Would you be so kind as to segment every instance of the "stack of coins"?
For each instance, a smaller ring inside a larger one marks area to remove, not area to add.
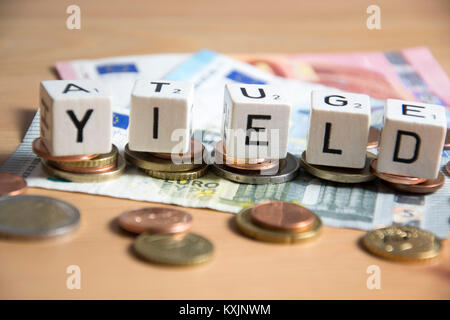
[[[13,197],[5,197],[0,199],[0,235],[5,237],[32,238],[46,238],[64,235],[77,229],[80,223],[80,214],[77,208],[70,204],[61,200],[42,196],[30,195],[20,195]]]
[[[366,161],[365,165],[363,169],[357,169],[337,167],[328,166],[320,165],[315,165],[309,164],[306,160],[306,151],[304,151],[300,159],[303,167],[307,172],[321,179],[335,182],[344,183],[360,183],[374,180],[376,178],[371,171],[370,166],[371,160],[377,157],[373,154],[367,151]]]
[[[427,231],[411,226],[393,226],[376,229],[368,232],[363,239],[364,247],[370,252],[378,256],[391,260],[403,262],[427,262],[432,261],[438,258],[442,249],[441,240],[431,233]]]
[[[439,189],[443,186],[445,182],[445,178],[444,174],[440,172],[436,179],[429,179],[414,177],[402,176],[393,174],[383,173],[376,170],[377,166],[377,160],[373,159],[371,162],[371,170],[373,174],[384,182],[396,190],[405,192],[414,193],[425,194],[434,192]]]
[[[116,146],[113,144],[111,152],[104,154],[78,155],[70,156],[54,156],[50,154],[40,138],[33,140],[33,152],[42,158],[42,168],[47,174],[53,177],[74,182],[99,182],[117,178],[125,171],[126,164],[125,160],[121,157]]]
[[[162,207],[147,207],[124,212],[118,219],[120,226],[125,230],[134,233],[140,234],[135,240],[133,247],[136,253],[142,258],[148,261],[164,264],[175,265],[191,265],[203,263],[211,260],[213,254],[214,248],[213,244],[207,239],[195,233],[188,233],[192,225],[192,216],[187,212],[180,210]]]
[[[125,147],[125,158],[131,163],[139,168],[148,175],[154,178],[172,180],[180,180],[195,179],[201,177],[207,172],[208,166],[204,161],[203,156],[205,148],[201,142],[191,139],[191,143],[190,152],[183,154],[160,153],[150,152],[139,152],[130,150],[128,144]]]
[[[316,238],[320,233],[322,225],[321,219],[311,211],[301,206],[292,203],[279,201],[267,201],[248,208],[243,209],[236,217],[236,223],[241,232],[250,237],[264,241],[278,243],[296,243]]]
[[[229,180],[240,183],[251,184],[274,184],[287,182],[295,178],[298,174],[299,162],[292,154],[288,153],[286,159],[240,159],[229,157],[226,153],[226,151],[222,141],[219,141],[215,146],[213,157],[215,161],[213,169],[216,174]]]

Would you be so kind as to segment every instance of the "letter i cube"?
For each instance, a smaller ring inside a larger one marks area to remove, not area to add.
[[[431,179],[437,178],[439,171],[442,152],[446,133],[447,121],[444,107],[436,105],[392,99],[388,99],[386,103],[384,118],[384,124],[381,135],[380,142],[380,148],[377,163],[377,170],[384,173]]]
[[[52,80],[40,82],[40,136],[49,153],[55,156],[64,156],[107,153],[111,151],[112,99],[108,91],[99,82],[91,80]]]
[[[366,149],[370,125],[370,99],[367,95],[341,92],[319,91],[313,91],[311,99],[311,108],[308,139],[306,154],[306,161],[311,164],[351,168],[363,168],[366,161]]]
[[[131,97],[129,140],[129,150],[144,152],[173,153],[185,153],[189,151],[192,131],[192,114],[194,91],[193,86],[190,82],[167,81],[154,81],[141,79],[135,82]]]
[[[280,87],[273,85],[227,84],[225,88],[223,126],[222,135],[227,156],[237,159],[249,159],[251,160],[259,158],[276,159],[282,159],[286,157],[288,144],[289,121],[290,117],[291,104],[284,91]]]

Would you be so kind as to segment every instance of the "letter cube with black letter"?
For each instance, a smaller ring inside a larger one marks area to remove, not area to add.
[[[282,88],[274,85],[232,84],[227,84],[225,88],[223,126],[222,134],[227,156],[239,159],[254,159],[258,158],[273,159],[282,159],[286,157],[288,141],[289,124],[291,105],[288,98]]]
[[[108,91],[99,82],[91,80],[52,80],[40,82],[40,137],[52,156],[63,156],[107,153],[111,151],[112,109],[112,99]]]
[[[309,125],[309,130],[306,154],[306,161],[311,164],[351,168],[363,168],[366,160],[366,148],[370,126],[370,99],[367,95],[341,92],[319,91],[313,91],[311,98],[311,109]]]
[[[377,164],[377,170],[381,172],[386,173],[431,179],[437,178],[439,170],[442,151],[446,133],[446,128],[447,124],[446,119],[445,108],[441,106],[428,104],[417,102],[410,102],[401,100],[387,99],[384,115],[384,124],[381,135],[380,142],[380,147]]]
[[[189,82],[165,81],[137,80],[134,86],[131,96],[130,122],[129,137],[129,150],[144,152],[173,153],[185,153],[189,151],[192,131],[192,112],[194,93],[193,85]]]

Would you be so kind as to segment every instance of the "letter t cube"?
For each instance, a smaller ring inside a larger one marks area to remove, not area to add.
[[[144,152],[175,153],[185,153],[189,151],[192,128],[192,112],[194,91],[192,83],[187,82],[167,81],[137,80],[134,86],[131,97],[129,140],[129,150]]]

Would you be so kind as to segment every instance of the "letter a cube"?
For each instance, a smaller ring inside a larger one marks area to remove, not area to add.
[[[380,148],[377,163],[377,170],[381,172],[399,175],[433,179],[437,178],[440,166],[440,162],[446,133],[447,121],[444,107],[436,105],[392,99],[388,99],[386,103],[384,118],[384,124],[381,135],[380,142]]]
[[[99,82],[91,80],[52,80],[40,82],[40,137],[52,156],[63,156],[107,153],[111,151],[112,109],[112,99],[108,91]]]

